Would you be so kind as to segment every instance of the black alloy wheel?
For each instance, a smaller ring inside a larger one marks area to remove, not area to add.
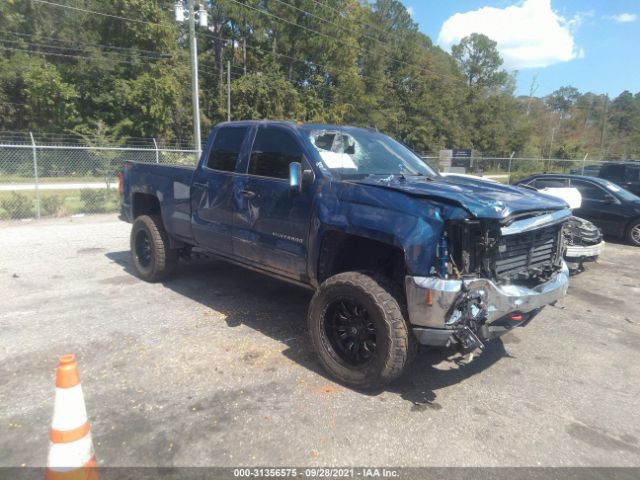
[[[325,332],[334,353],[339,359],[352,366],[359,366],[368,362],[375,355],[376,343],[376,331],[375,326],[366,309],[353,298],[343,297],[335,300],[327,309],[324,322]]]

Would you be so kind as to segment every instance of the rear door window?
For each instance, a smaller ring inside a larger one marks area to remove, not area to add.
[[[207,162],[207,167],[211,169],[231,172],[235,171],[236,165],[240,151],[248,129],[248,127],[222,127],[217,131]]]
[[[538,189],[551,188],[562,188],[567,186],[567,180],[559,178],[539,178],[535,180],[534,187]]]
[[[580,180],[571,179],[571,186],[577,189],[581,194],[583,200],[595,200],[602,201],[606,199],[609,194],[602,188],[594,184]]]
[[[293,162],[302,162],[302,151],[297,141],[291,133],[279,127],[271,126],[261,126],[257,132],[252,151],[248,169],[248,173],[252,175],[282,179],[287,179],[289,176],[289,164]]]

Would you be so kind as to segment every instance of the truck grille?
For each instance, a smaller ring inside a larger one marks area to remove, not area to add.
[[[559,233],[561,226],[554,225],[529,232],[505,236],[500,239],[497,246],[497,252],[494,265],[496,277],[502,280],[531,279],[552,271],[557,260],[560,237]]]

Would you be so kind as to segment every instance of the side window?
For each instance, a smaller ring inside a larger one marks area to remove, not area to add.
[[[231,172],[235,171],[236,164],[241,147],[247,132],[247,127],[222,127],[216,134],[207,162],[207,167],[211,169]]]
[[[632,165],[634,166],[631,166],[627,167],[627,176],[626,181],[631,182],[638,182],[640,179],[640,166]]]
[[[539,189],[548,188],[562,188],[567,186],[567,183],[565,179],[553,178],[539,178],[535,180],[535,188]]]
[[[574,180],[572,179],[571,183],[572,187],[576,188],[581,193],[583,200],[605,200],[607,193],[601,188],[593,184],[579,180]]]
[[[289,177],[289,164],[292,162],[300,162],[302,158],[302,152],[294,137],[288,132],[278,127],[266,126],[268,127],[260,127],[256,135],[250,160],[248,170],[249,174],[267,177],[286,179]]]
[[[615,183],[619,183],[624,180],[625,172],[625,165],[608,165],[603,168],[603,172],[601,175],[602,178],[605,178]]]

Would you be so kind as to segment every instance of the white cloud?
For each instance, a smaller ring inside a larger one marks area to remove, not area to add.
[[[472,33],[481,33],[496,41],[506,68],[513,69],[539,68],[583,57],[585,52],[576,45],[574,34],[583,17],[592,13],[579,14],[570,19],[562,17],[552,9],[551,0],[525,0],[521,3],[503,8],[485,7],[469,12],[455,14],[445,21],[439,33],[438,44],[447,49]]]
[[[410,16],[413,16],[414,14],[414,8],[410,6],[406,8],[407,11]]]
[[[622,14],[608,16],[607,18],[620,23],[627,23],[634,22],[636,21],[638,17],[636,14],[630,13],[620,13]]]

